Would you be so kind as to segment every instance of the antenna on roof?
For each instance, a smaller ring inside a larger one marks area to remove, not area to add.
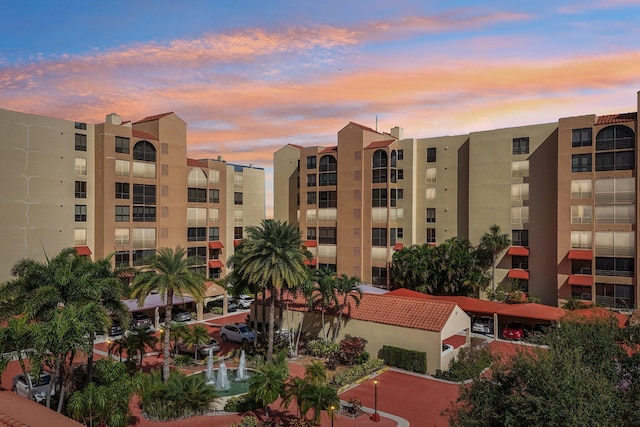
[[[377,133],[378,130],[378,116],[376,113],[376,120],[375,124],[376,122],[375,129]]]

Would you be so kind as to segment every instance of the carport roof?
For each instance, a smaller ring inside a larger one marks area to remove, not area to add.
[[[590,307],[586,308],[568,311],[565,317],[566,320],[591,321],[615,319],[617,325],[621,328],[625,328],[629,320],[629,316],[599,307]]]
[[[497,315],[518,317],[531,319],[553,321],[559,321],[566,313],[565,309],[534,303],[526,303],[524,304],[515,304],[507,305],[497,312],[499,314]]]
[[[487,314],[491,315],[499,311],[505,307],[505,304],[463,296],[436,296],[414,291],[407,289],[402,288],[391,291],[385,295],[390,296],[400,296],[421,299],[427,299],[445,301],[451,302],[456,304],[463,310],[468,313]]]
[[[128,299],[123,301],[128,308],[130,312],[140,311],[159,307],[163,307],[166,305],[163,299],[160,294],[152,294],[147,296],[142,307],[139,306],[137,299]],[[173,301],[175,305],[192,302],[195,301],[190,297],[180,297],[174,295]]]

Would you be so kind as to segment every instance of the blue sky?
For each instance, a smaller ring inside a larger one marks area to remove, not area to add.
[[[0,108],[96,123],[113,111],[130,121],[172,110],[188,123],[190,157],[222,156],[229,161],[266,167],[269,213],[271,204],[272,153],[285,144],[334,145],[338,130],[351,120],[372,127],[385,131],[396,125],[405,128],[405,137],[426,137],[552,121],[565,116],[636,111],[636,93],[640,88],[640,0],[589,0],[572,2],[442,1],[236,1],[32,1],[4,1],[0,22]]]

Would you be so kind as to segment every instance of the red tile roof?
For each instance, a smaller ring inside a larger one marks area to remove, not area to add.
[[[600,125],[617,123],[628,122],[637,120],[637,112],[630,112],[628,113],[622,113],[610,115],[600,116],[596,118],[595,125]]]
[[[568,311],[564,318],[565,320],[582,321],[612,320],[614,320],[620,328],[624,328],[627,324],[629,320],[629,316],[602,308],[603,307],[592,307]]]
[[[207,168],[208,166],[207,164],[199,160],[187,158],[187,166],[199,167],[203,168]]]
[[[139,121],[135,122],[134,124],[142,123],[152,121],[154,121],[174,113],[172,112],[167,112],[169,113],[164,113],[156,115],[150,116],[144,118]]]
[[[372,149],[386,147],[390,145],[396,141],[394,140],[386,140],[384,141],[378,141],[370,143],[369,145],[364,148],[366,149]]]
[[[521,317],[523,318],[552,321],[559,321],[566,313],[565,309],[533,303],[526,303],[524,304],[507,304],[506,307],[499,311],[498,314],[504,316]]]
[[[145,139],[158,140],[158,137],[149,132],[134,129],[133,131],[132,129],[132,136],[138,138]]]
[[[389,292],[384,295],[393,296],[401,296],[420,299],[428,299],[444,301],[448,301],[457,304],[460,308],[466,312],[482,314],[493,314],[505,307],[505,304],[496,302],[463,296],[438,296],[430,295],[408,289],[400,288]]]
[[[0,427],[68,427],[83,426],[83,425],[69,418],[43,406],[9,391],[0,391]]]
[[[302,149],[305,147],[295,144],[291,144],[292,143],[288,144],[288,145],[297,149]]]
[[[338,152],[337,151],[338,147],[336,146],[331,146],[333,147],[329,147],[322,149],[324,150],[319,151],[319,154],[330,153]]]

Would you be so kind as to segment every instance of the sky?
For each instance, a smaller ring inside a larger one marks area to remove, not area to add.
[[[351,121],[388,133],[393,126],[403,127],[406,138],[452,135],[490,129],[557,121],[559,117],[637,111],[637,92],[640,88],[640,0],[510,1],[350,0],[296,1],[274,0],[111,0],[107,2],[80,0],[0,0],[0,108],[98,124],[112,111],[131,121],[172,111],[188,123],[188,157],[213,158],[221,155],[227,162],[265,167],[268,218],[273,210],[273,152],[287,144],[331,146],[337,143],[337,132]]]

